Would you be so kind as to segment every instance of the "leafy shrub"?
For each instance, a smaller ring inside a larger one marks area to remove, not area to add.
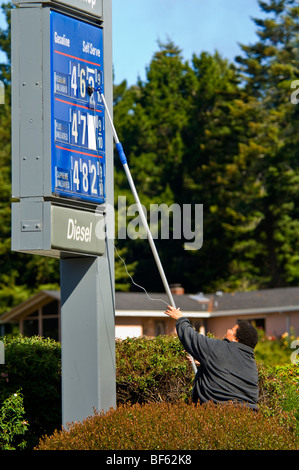
[[[294,417],[298,436],[299,434],[299,365],[291,364],[286,364],[283,366],[270,367],[258,363],[259,381],[259,405],[262,412],[267,416],[278,416],[281,422],[293,420]]]
[[[153,403],[141,405],[122,405],[116,410],[111,410],[105,414],[96,414],[80,423],[75,423],[67,430],[57,431],[50,437],[46,437],[39,442],[38,450],[185,450],[263,450],[296,449],[296,436],[287,422],[282,425],[276,417],[269,418],[258,412],[254,412],[245,406],[229,404],[225,405],[217,405],[210,403],[197,407],[192,404],[187,404],[182,401],[176,404],[164,403]]]
[[[0,403],[2,403],[9,397],[20,390],[24,398],[25,420],[30,423],[30,428],[26,435],[27,447],[32,448],[38,441],[42,435],[51,433],[56,429],[61,427],[61,366],[60,357],[61,349],[59,344],[52,340],[36,337],[28,338],[20,336],[8,339],[6,338],[2,339],[5,345],[5,364],[1,366],[0,385]]]
[[[61,364],[60,359],[61,349],[60,344],[48,339],[19,337],[11,339],[4,339],[6,364],[1,366],[0,383],[0,404],[7,398],[21,389],[24,399],[25,419],[31,425],[25,435],[28,449],[37,445],[39,438],[44,435],[51,435],[55,429],[61,429]],[[116,342],[116,381],[117,403],[120,409],[122,405],[149,404],[181,404],[190,400],[192,384],[194,377],[191,365],[181,344],[175,336],[161,336],[156,338],[135,338]],[[286,364],[274,367],[259,363],[260,409],[265,418],[275,418],[282,425],[294,423],[295,415],[299,424],[298,409],[298,395],[299,367],[292,364]]]
[[[194,375],[191,365],[181,344],[176,337],[161,336],[154,338],[137,338],[118,341],[116,345],[117,381],[117,404],[126,403],[170,402],[175,403],[181,399],[186,401],[190,398]],[[270,413],[274,414],[290,408],[287,403],[288,399],[294,403],[298,395],[299,379],[299,367],[291,363],[278,366],[270,366],[257,362],[259,373],[260,403],[263,409],[268,408]]]
[[[285,364],[286,363],[290,363],[291,355],[293,351],[291,347],[292,341],[296,339],[295,335],[292,332],[291,334],[285,333],[280,337],[278,338],[274,336],[267,336],[263,330],[259,330],[259,340],[257,345],[255,349],[255,356],[257,361],[266,365],[272,365],[272,366]]]
[[[175,402],[181,399],[185,399],[190,396],[194,375],[186,354],[181,344],[178,339],[172,336],[159,336],[155,338],[148,338],[144,337],[124,340],[116,342],[116,353],[117,375],[116,380],[117,400],[119,404],[128,402],[132,403],[159,402]]]
[[[26,444],[25,439],[21,440],[20,437],[24,435],[28,428],[28,423],[24,419],[24,415],[25,413],[23,405],[23,396],[19,393],[15,393],[4,401],[0,410],[0,450],[12,450],[24,448]]]
[[[260,412],[256,413],[243,407],[233,406],[218,406],[211,404],[197,407],[187,402],[190,395],[194,374],[185,352],[177,338],[164,336],[152,339],[146,338],[129,339],[117,342],[116,347],[118,408],[104,415],[96,414],[83,422],[73,424],[70,429],[60,432],[56,431],[53,436],[44,439],[40,442],[39,449],[113,449],[117,450],[152,449],[274,449],[292,449],[296,447],[296,421],[292,406],[288,408],[287,396],[291,386],[297,387],[299,377],[299,368],[292,364],[275,368],[259,364]]]

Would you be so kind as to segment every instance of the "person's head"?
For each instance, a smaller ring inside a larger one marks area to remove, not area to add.
[[[229,340],[235,342],[239,342],[248,346],[254,349],[258,341],[258,335],[257,331],[253,325],[249,321],[240,320],[232,329],[228,329],[225,337]]]

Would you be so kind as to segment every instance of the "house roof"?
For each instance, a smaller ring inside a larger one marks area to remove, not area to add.
[[[189,294],[179,295],[173,295],[174,302],[182,311],[186,316],[198,318],[206,318],[235,315],[264,314],[275,312],[284,312],[299,311],[299,287],[291,287],[287,288],[272,289],[248,292],[228,293],[223,293],[219,292],[215,294],[205,295],[201,293],[193,295]],[[116,316],[165,317],[164,312],[169,301],[166,293],[149,293],[148,295],[144,292],[116,292],[115,296]],[[28,311],[33,309],[49,298],[60,300],[60,290],[55,290],[51,291],[43,290],[0,316],[0,323],[11,322],[15,321]]]
[[[47,299],[60,300],[60,290],[42,290],[33,296],[17,305],[7,312],[6,312],[0,316],[0,323],[12,322],[27,312],[32,311],[40,305],[41,303],[46,302]]]
[[[116,310],[147,310],[164,311],[169,304],[168,296],[164,293],[149,293],[148,295],[144,292],[116,292]],[[201,308],[203,304],[196,300],[192,299],[190,295],[177,295],[173,294],[173,299],[176,305],[181,308],[182,311],[185,310],[196,312],[200,310],[206,310],[206,308]],[[207,299],[208,303],[209,299]]]
[[[282,312],[299,311],[299,287],[290,287],[246,292],[228,293],[217,292],[216,294],[212,294],[206,295],[202,293],[195,294],[173,295],[174,303],[188,316],[194,316],[203,318],[207,318],[232,315],[246,315],[258,313],[263,314],[274,312]],[[162,317],[168,300],[167,294],[162,293],[149,293],[150,298],[155,300],[150,300],[145,293],[119,293],[116,293],[116,311],[121,315],[128,314],[129,311],[137,312],[161,312]]]
[[[269,312],[292,311],[299,310],[299,287],[290,287],[284,288],[268,289],[256,291],[229,293],[220,293],[213,295],[212,307],[212,311],[215,315],[230,311],[252,311],[254,314],[256,311],[268,313]]]
[[[239,307],[244,307],[245,304],[249,308],[273,307],[290,306],[299,306],[299,288],[295,287],[296,288],[280,288],[249,292],[240,292],[222,295],[217,297],[218,303],[218,307],[222,309],[229,309]]]

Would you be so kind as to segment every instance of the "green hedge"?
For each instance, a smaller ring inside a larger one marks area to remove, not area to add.
[[[76,423],[70,429],[55,433],[51,436],[40,441],[37,450],[188,450],[297,450],[295,434],[289,425],[281,424],[278,417],[267,418],[261,413],[257,413],[243,406],[208,404],[200,407],[180,402],[176,404],[164,403],[153,403],[141,405],[122,405],[116,410],[111,410],[105,415],[98,414],[86,420],[82,423]]]
[[[51,433],[56,429],[61,427],[61,348],[59,343],[49,339],[42,339],[39,337],[28,338],[20,336],[11,339],[1,338],[5,345],[5,364],[1,366],[0,381],[0,405],[6,399],[18,391],[22,392],[25,412],[25,418],[29,425],[25,438],[27,442],[27,447],[32,448],[38,441],[42,435]]]
[[[263,330],[258,330],[259,334],[259,340],[257,345],[255,349],[255,356],[257,361],[264,364],[273,366],[280,365],[287,363],[290,363],[291,356],[294,351],[291,347],[292,342],[297,339],[293,331],[289,334],[285,333],[280,337],[271,336],[267,336]]]
[[[180,399],[186,399],[190,396],[194,374],[186,353],[177,338],[172,336],[159,336],[155,338],[149,338],[143,337],[118,341],[116,343],[117,385],[117,399],[119,403],[171,402],[175,402]]]
[[[151,339],[147,338],[128,339],[116,342],[116,388],[118,409],[127,414],[130,406],[145,405],[138,409],[140,413],[152,410],[147,406],[168,405],[181,406],[190,405],[190,398],[194,374],[185,352],[177,338],[165,336]],[[49,339],[16,337],[5,341],[5,363],[0,370],[0,404],[19,390],[24,398],[25,420],[30,425],[24,436],[28,449],[36,446],[43,435],[50,435],[56,430],[61,430],[61,345]],[[266,419],[272,419],[283,427],[287,424],[289,433],[294,427],[294,415],[299,420],[298,390],[299,382],[299,367],[290,363],[274,367],[258,363],[260,392],[260,414]],[[114,412],[113,416],[118,419]]]

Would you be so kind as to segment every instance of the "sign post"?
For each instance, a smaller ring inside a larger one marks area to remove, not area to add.
[[[107,217],[107,207],[113,206],[113,138],[111,130],[105,124],[105,109],[98,92],[88,92],[101,85],[112,109],[112,79],[111,0],[14,0],[18,8],[12,8],[12,250],[60,258],[61,290],[62,395],[62,424],[79,421],[93,414],[93,410],[106,411],[116,406],[115,374],[114,279],[113,240],[107,238],[106,233],[114,233],[114,221]]]

